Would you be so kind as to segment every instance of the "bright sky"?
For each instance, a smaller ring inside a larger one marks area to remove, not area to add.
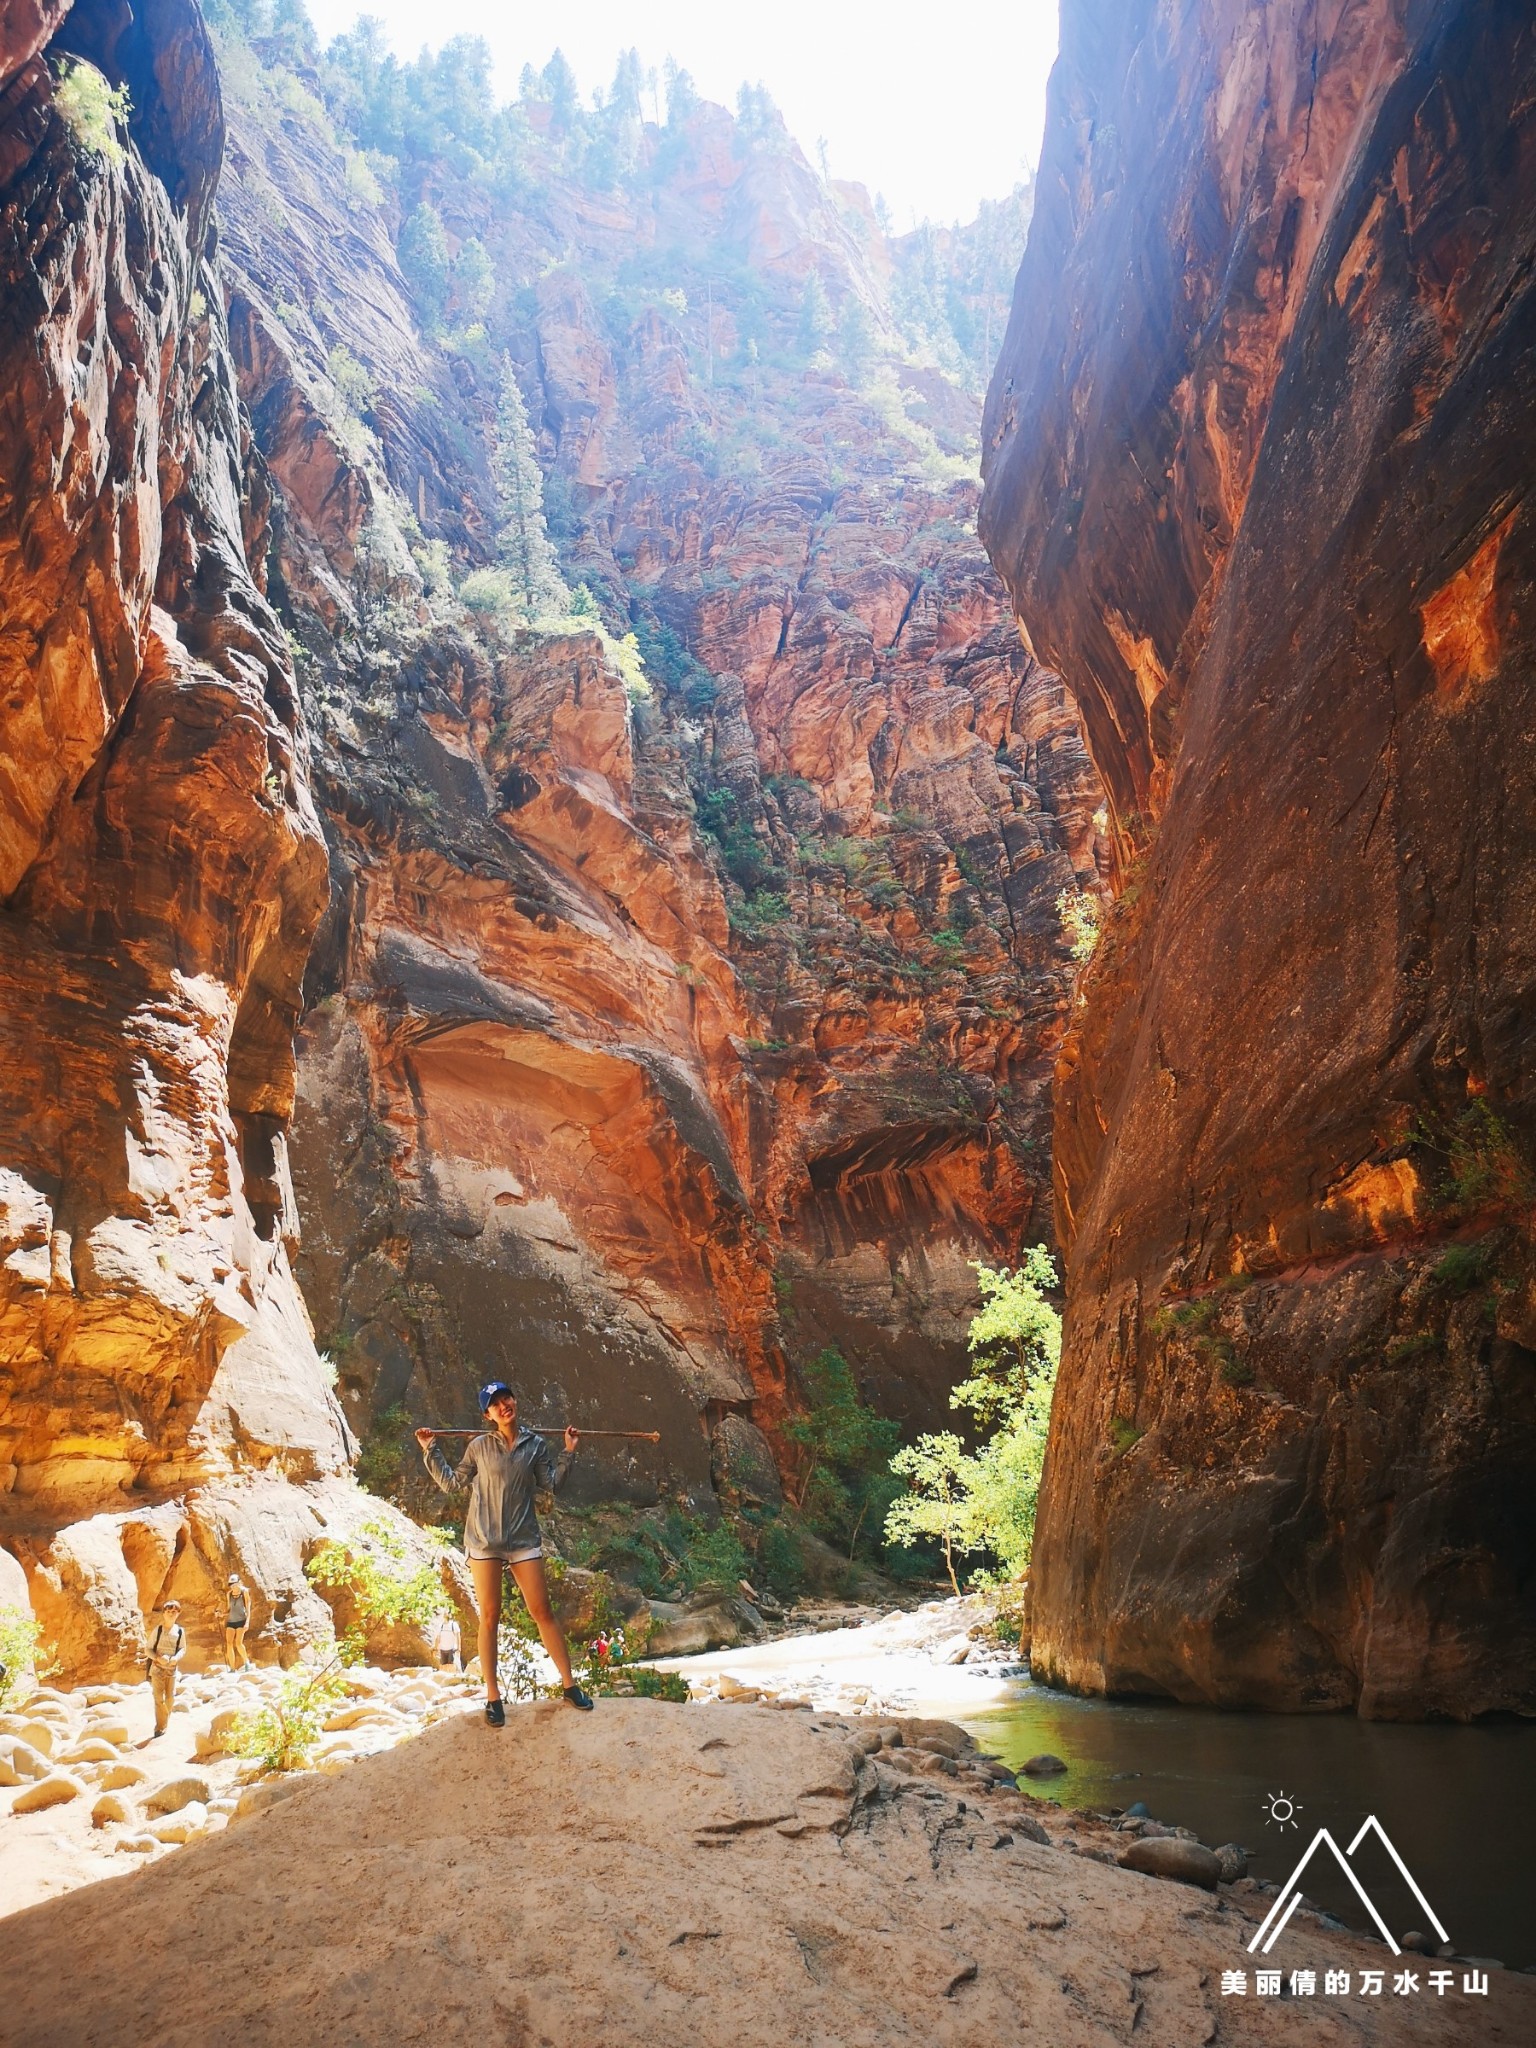
[[[900,229],[926,217],[942,222],[974,217],[980,199],[1003,197],[1037,161],[1043,122],[1045,85],[1057,40],[1057,0],[953,0],[919,9],[908,0],[772,0],[748,7],[735,0],[580,0],[568,9],[507,5],[505,0],[438,0],[427,10],[416,0],[311,0],[308,9],[326,40],[367,12],[380,18],[400,56],[463,34],[481,35],[493,50],[502,96],[514,97],[523,64],[542,66],[558,43],[574,68],[584,94],[611,81],[618,51],[635,44],[645,65],[660,68],[671,53],[705,96],[732,107],[741,81],[764,82],[813,164],[819,139],[825,139],[831,173],[884,193]]]

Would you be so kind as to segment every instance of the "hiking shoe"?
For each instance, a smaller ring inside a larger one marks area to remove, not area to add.
[[[505,1717],[504,1706],[501,1700],[495,1700],[486,1702],[485,1711],[485,1718],[488,1725],[499,1728],[505,1725]]]
[[[572,1706],[585,1711],[592,1711],[594,1702],[578,1683],[563,1689],[563,1697]]]

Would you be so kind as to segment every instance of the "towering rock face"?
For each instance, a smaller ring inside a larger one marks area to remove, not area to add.
[[[30,1567],[32,1600],[68,1670],[123,1671],[139,1652],[139,1611],[173,1585],[201,1622],[236,1563],[261,1587],[258,1619],[278,1636],[306,1634],[324,1613],[301,1576],[301,1545],[347,1464],[347,1427],[322,1371],[291,1268],[296,1221],[285,1150],[303,969],[326,899],[326,861],[286,637],[248,571],[241,524],[257,511],[245,488],[242,427],[208,232],[223,135],[218,84],[202,20],[190,0],[153,0],[130,22],[98,9],[23,9],[0,39],[0,1326],[0,1537]],[[107,105],[108,86],[126,85],[134,113],[121,127]]]
[[[623,130],[627,171],[591,171],[603,123],[570,135],[538,99],[518,107],[519,177],[512,195],[435,124],[427,157],[391,135],[389,164],[362,154],[375,132],[348,96],[368,82],[284,38],[227,48],[231,165],[220,200],[230,323],[243,396],[276,491],[270,583],[297,635],[333,866],[332,910],[310,972],[295,1138],[304,1288],[353,1423],[387,1458],[412,1420],[467,1421],[475,1383],[493,1369],[518,1379],[542,1414],[664,1429],[662,1453],[598,1482],[641,1497],[659,1481],[705,1489],[748,1420],[771,1433],[796,1399],[793,1362],[835,1341],[885,1407],[925,1423],[943,1414],[976,1298],[970,1258],[1008,1259],[1049,1231],[1049,1077],[1073,978],[1058,898],[1096,892],[1099,791],[1065,690],[1020,644],[1002,591],[972,535],[977,493],[962,453],[978,410],[953,378],[908,363],[875,389],[799,331],[816,296],[899,358],[889,280],[898,263],[938,257],[887,246],[861,194],[826,188],[790,144],[705,105]],[[516,363],[566,573],[591,609],[543,631],[510,630],[455,602],[432,541],[448,545],[454,581],[494,559],[499,509],[490,477],[503,360]],[[482,320],[426,306],[394,255],[421,206],[438,215],[453,277],[476,249],[496,281]],[[612,635],[637,633],[647,684],[625,694]],[[453,115],[489,151],[468,87]]]
[[[1281,1708],[1347,1706],[1378,1716],[1536,1709],[1531,1478],[1536,1459],[1536,1272],[1531,1253],[1536,853],[1528,784],[1535,730],[1531,367],[1536,358],[1536,39],[1525,7],[1366,1],[1329,7],[1241,7],[1066,4],[1034,225],[985,419],[982,533],[1035,646],[1077,695],[1112,811],[1121,891],[1057,1072],[1056,1180],[1071,1299],[1035,1561],[1035,1668],[1068,1685]]]

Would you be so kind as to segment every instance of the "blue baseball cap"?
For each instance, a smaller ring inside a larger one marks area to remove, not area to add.
[[[487,1413],[493,1401],[502,1396],[516,1397],[512,1388],[503,1381],[494,1381],[482,1385],[479,1391],[479,1403],[482,1414]]]

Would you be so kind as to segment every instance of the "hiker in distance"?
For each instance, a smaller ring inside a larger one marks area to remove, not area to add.
[[[487,1691],[486,1721],[495,1728],[505,1724],[498,1674],[498,1630],[501,1612],[503,1568],[509,1568],[560,1678],[566,1702],[589,1711],[594,1702],[574,1680],[567,1641],[551,1608],[534,1497],[539,1488],[557,1489],[564,1481],[578,1448],[579,1431],[567,1426],[564,1435],[564,1456],[557,1461],[543,1435],[517,1425],[517,1397],[504,1382],[490,1382],[480,1389],[480,1407],[489,1425],[487,1432],[471,1439],[456,1470],[436,1447],[436,1432],[426,1427],[415,1432],[429,1473],[444,1492],[469,1489],[464,1533],[479,1618],[478,1651]]]

